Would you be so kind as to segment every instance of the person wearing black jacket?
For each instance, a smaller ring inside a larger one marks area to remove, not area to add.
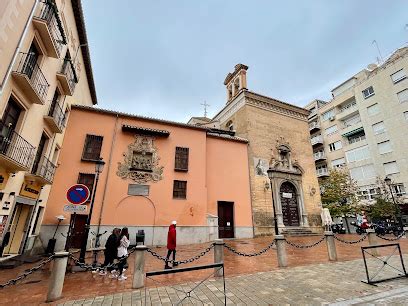
[[[100,275],[105,275],[107,274],[106,270],[110,271],[114,269],[106,266],[111,265],[112,265],[114,261],[117,257],[117,246],[119,241],[118,241],[120,233],[120,229],[118,228],[114,228],[111,235],[109,236],[105,245],[104,256],[105,254],[105,260],[102,266],[105,269],[100,272]]]

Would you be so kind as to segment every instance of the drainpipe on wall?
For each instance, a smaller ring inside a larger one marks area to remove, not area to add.
[[[100,212],[98,222],[97,232],[95,237],[95,247],[96,249],[98,242],[99,244],[99,238],[100,228],[103,212],[103,210],[105,202],[107,188],[109,180],[109,176],[112,160],[113,150],[116,140],[117,129],[119,117],[117,113],[112,139],[107,168],[107,176],[104,188],[103,193]]]
[[[14,66],[16,59],[21,47],[23,41],[27,33],[28,29],[29,26],[34,15],[36,9],[39,2],[40,1],[36,0],[32,8],[28,19],[26,23],[22,34],[20,37],[18,44],[14,53],[11,61],[7,69],[5,76],[0,85],[0,96],[3,92],[4,86],[10,76],[13,65]]]

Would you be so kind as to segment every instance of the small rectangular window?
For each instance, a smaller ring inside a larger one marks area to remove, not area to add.
[[[329,136],[335,134],[338,130],[337,125],[334,125],[325,129],[326,135]]]
[[[386,129],[383,121],[377,123],[372,125],[375,136],[376,135],[386,132]]]
[[[392,152],[392,149],[390,141],[389,140],[387,141],[383,141],[385,142],[378,143],[378,149],[380,154],[384,154],[387,153]]]
[[[393,193],[395,193],[397,196],[401,196],[406,194],[404,184],[400,183],[401,184],[394,184],[392,185]]]
[[[390,76],[394,84],[397,83],[402,80],[406,78],[406,75],[404,69],[402,69],[394,73]]]
[[[372,116],[379,113],[379,107],[377,103],[376,103],[368,107],[367,108],[367,112],[369,116]]]
[[[178,199],[186,199],[187,183],[187,181],[184,181],[174,180],[173,189],[173,198]]]
[[[102,136],[98,136],[92,135],[87,134],[86,137],[83,151],[82,158],[84,160],[99,160],[100,158],[101,149],[102,145],[103,138]]]
[[[329,144],[329,150],[332,151],[338,150],[342,148],[342,144],[341,141],[339,141]]]
[[[397,93],[397,96],[400,103],[408,102],[408,89],[405,89]]]
[[[362,93],[365,99],[366,99],[374,95],[374,90],[372,86],[369,87],[362,91]]]
[[[332,163],[332,167],[336,168],[340,168],[345,165],[345,158],[340,158],[338,159],[332,160],[331,165]]]
[[[188,171],[189,153],[189,148],[177,147],[176,146],[175,159],[175,170],[180,171]]]
[[[89,202],[92,196],[94,182],[95,178],[95,174],[89,173],[79,173],[78,179],[77,183],[80,184],[87,186],[90,192],[89,198],[88,198],[87,202]]]
[[[346,152],[346,156],[347,160],[349,163],[363,160],[370,158],[370,154],[369,147],[367,146],[363,146],[358,148],[357,148]]]
[[[386,175],[398,173],[399,172],[398,167],[396,161],[391,161],[393,162],[383,163],[385,172]]]
[[[326,111],[326,112],[322,114],[322,120],[324,121],[328,120],[333,117],[335,116],[335,111],[336,110],[332,109],[328,111]]]

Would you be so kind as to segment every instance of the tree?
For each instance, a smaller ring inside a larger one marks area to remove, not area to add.
[[[346,220],[346,225],[348,228],[347,217],[349,214],[353,214],[360,210],[359,203],[357,196],[358,189],[357,184],[350,176],[347,170],[343,169],[331,169],[328,177],[322,180],[320,184],[321,192],[321,196],[323,207],[328,208],[332,217],[344,217]]]

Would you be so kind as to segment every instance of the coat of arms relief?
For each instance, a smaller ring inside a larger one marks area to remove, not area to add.
[[[128,151],[123,153],[124,159],[123,163],[119,162],[118,165],[117,175],[123,179],[130,179],[139,184],[145,183],[151,181],[156,182],[162,179],[163,170],[164,166],[159,166],[159,161],[160,159],[157,153],[157,149],[154,145],[154,138],[142,135],[135,135],[135,141],[128,146]]]

